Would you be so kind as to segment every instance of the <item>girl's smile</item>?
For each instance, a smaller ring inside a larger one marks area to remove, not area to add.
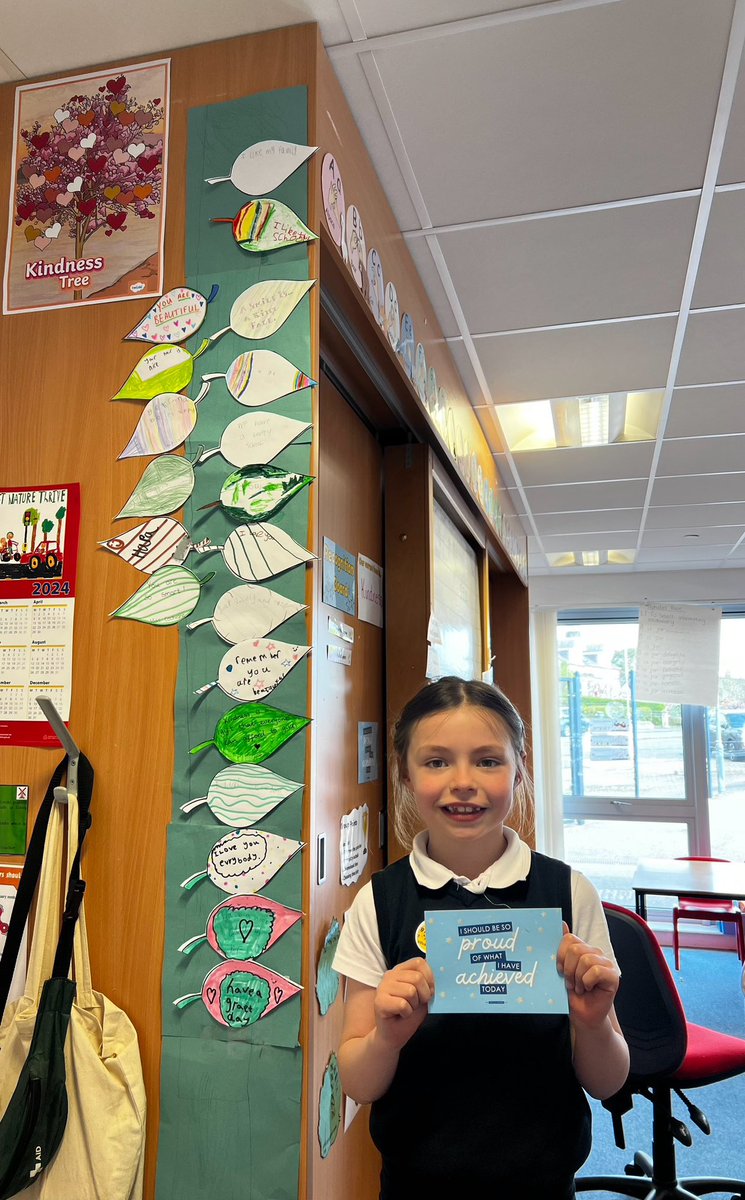
[[[505,845],[502,827],[512,805],[514,787],[517,775],[517,764],[509,733],[498,716],[469,705],[424,717],[413,729],[406,761],[405,781],[414,795],[420,815],[429,832],[429,855],[456,873],[473,879],[500,857]]]

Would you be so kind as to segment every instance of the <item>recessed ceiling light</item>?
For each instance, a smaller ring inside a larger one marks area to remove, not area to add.
[[[656,437],[664,392],[658,391],[598,394],[497,405],[495,411],[509,450],[514,453],[557,448],[596,446],[623,442],[651,440]]]

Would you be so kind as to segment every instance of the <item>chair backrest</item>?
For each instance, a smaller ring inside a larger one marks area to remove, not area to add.
[[[617,1016],[630,1050],[630,1079],[652,1083],[671,1076],[683,1062],[687,1047],[687,1028],[685,1014],[673,977],[654,933],[643,919],[629,910],[606,902],[604,906],[612,945],[621,973],[621,982],[615,1002]]]

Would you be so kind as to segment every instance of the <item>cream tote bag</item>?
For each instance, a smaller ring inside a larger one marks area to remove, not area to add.
[[[60,1147],[49,1166],[18,1195],[33,1200],[142,1200],[143,1184],[146,1099],[136,1030],[125,1013],[92,987],[84,906],[81,906],[74,939],[73,970],[76,990],[65,1047],[68,1119]],[[51,976],[61,917],[59,902],[64,839],[64,808],[67,808],[67,866],[69,872],[78,844],[78,799],[68,792],[68,805],[54,804],[48,825],[26,985],[23,997],[7,1006],[0,1029],[0,1117],[5,1111],[29,1052],[43,983]]]

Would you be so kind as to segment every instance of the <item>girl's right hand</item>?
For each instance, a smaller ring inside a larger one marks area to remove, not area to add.
[[[374,1003],[375,1019],[379,1037],[391,1049],[400,1050],[419,1028],[427,1014],[429,1001],[434,997],[434,978],[431,968],[424,958],[418,956],[397,965],[384,975],[376,991]]]

